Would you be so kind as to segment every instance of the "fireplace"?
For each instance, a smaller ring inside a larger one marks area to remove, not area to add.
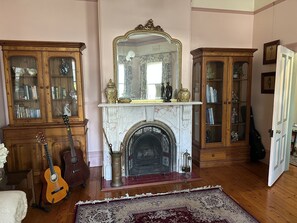
[[[109,142],[112,146],[113,150],[118,151],[123,144],[122,159],[121,164],[123,177],[134,176],[141,176],[160,173],[167,173],[171,172],[182,173],[182,159],[183,155],[187,150],[191,156],[192,148],[192,105],[201,104],[200,102],[170,102],[168,103],[146,103],[112,104],[101,104],[98,106],[102,108],[103,120],[103,127],[106,133]],[[103,178],[107,181],[111,180],[112,176],[111,160],[109,148],[105,139],[103,145]]]
[[[176,144],[174,135],[170,128],[163,123],[158,121],[152,122],[142,122],[138,123],[134,126],[128,131],[124,140],[125,150],[125,164],[126,176],[139,176],[143,175],[152,174],[169,173],[173,171],[175,166],[176,148]]]

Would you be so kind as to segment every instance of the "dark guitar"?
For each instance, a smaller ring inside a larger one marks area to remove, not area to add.
[[[251,149],[251,160],[254,161],[260,160],[264,158],[266,154],[264,145],[262,143],[260,134],[255,127],[253,114],[252,107],[250,110],[250,129],[249,138]]]
[[[61,169],[57,166],[53,166],[52,158],[51,157],[48,151],[48,148],[47,143],[44,136],[42,132],[39,132],[36,137],[37,138],[37,142],[45,146],[44,147],[44,148],[49,167],[49,168],[45,170],[42,178],[43,186],[42,195],[43,193],[43,200],[48,203],[56,203],[60,201],[66,197],[68,195],[69,187],[65,180],[61,177]]]
[[[85,185],[87,179],[89,178],[90,172],[88,165],[84,162],[83,156],[83,152],[79,149],[75,149],[74,146],[72,135],[69,123],[69,119],[67,115],[63,115],[62,117],[67,128],[67,132],[68,138],[70,145],[70,150],[65,151],[62,155],[65,166],[64,174],[64,178],[71,188],[72,187],[80,185]]]

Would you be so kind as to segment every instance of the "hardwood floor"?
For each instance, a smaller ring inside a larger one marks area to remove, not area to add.
[[[198,181],[185,183],[160,185],[156,186],[144,187],[108,192],[100,192],[100,186],[101,168],[91,168],[91,174],[89,182],[85,188],[78,187],[73,189],[68,199],[56,204],[50,206],[51,210],[47,212],[31,207],[28,209],[28,213],[23,223],[60,223],[74,222],[75,212],[75,202],[80,201],[100,199],[123,196],[127,193],[132,195],[150,192],[154,193],[198,187],[209,185],[221,185],[224,191],[234,199],[244,208],[254,216],[261,222],[275,222],[279,223],[286,222],[297,222],[297,167],[290,165],[289,171],[285,172],[272,188],[268,188],[267,183],[268,167],[262,163],[249,163],[223,167],[210,168],[200,169],[194,166],[193,170],[196,174],[200,175],[202,179]],[[39,188],[37,184],[36,189],[37,201],[39,197]]]

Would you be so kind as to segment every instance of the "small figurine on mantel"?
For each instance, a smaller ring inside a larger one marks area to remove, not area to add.
[[[171,102],[172,94],[172,86],[170,86],[169,82],[167,82],[165,90],[165,97],[164,102]]]
[[[165,94],[164,96],[165,92],[165,87],[163,81],[161,84],[161,99],[164,99],[165,98]]]

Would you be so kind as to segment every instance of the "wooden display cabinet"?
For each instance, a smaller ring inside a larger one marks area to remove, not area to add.
[[[83,84],[81,66],[82,61],[81,56],[82,52],[85,47],[85,43],[55,42],[17,41],[1,40],[0,45],[2,46],[8,109],[9,125],[3,128],[4,141],[9,151],[7,167],[9,171],[16,171],[32,169],[36,181],[40,173],[47,165],[42,146],[37,144],[35,137],[39,131],[43,132],[48,141],[49,150],[53,158],[54,164],[61,166],[61,161],[60,152],[65,149],[69,148],[66,127],[62,118],[64,114],[68,115],[71,128],[74,140],[76,146],[82,149],[85,159],[87,147],[86,141],[87,121],[84,115]]]
[[[192,84],[193,100],[202,100],[202,106],[194,106],[193,109],[193,160],[201,167],[219,166],[234,163],[246,161],[250,159],[249,142],[249,128],[250,106],[251,89],[252,67],[252,60],[255,49],[219,48],[199,48],[190,52],[193,56],[193,69]]]

